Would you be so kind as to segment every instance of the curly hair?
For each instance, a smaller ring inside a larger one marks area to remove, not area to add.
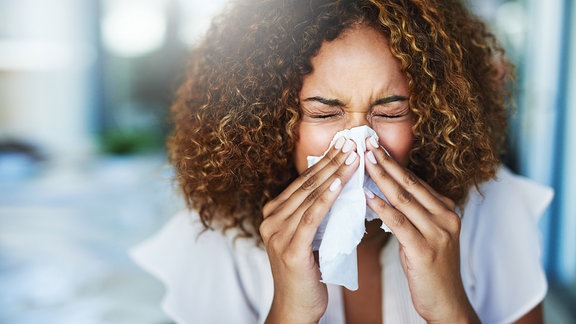
[[[499,162],[498,156],[502,149],[507,125],[506,105],[509,95],[504,80],[512,70],[495,39],[482,22],[470,13],[459,0],[242,0],[236,2],[214,20],[204,39],[192,51],[187,80],[180,88],[172,108],[174,130],[168,141],[171,162],[175,168],[176,177],[189,208],[197,210],[205,227],[239,228],[242,235],[259,238],[258,228],[262,220],[262,206],[281,192],[297,175],[294,165],[293,156],[300,116],[298,99],[303,77],[312,71],[310,60],[316,55],[323,42],[334,40],[347,29],[359,24],[365,24],[382,32],[389,40],[392,54],[399,59],[410,88],[409,106],[416,117],[413,129],[415,140],[410,156],[409,168],[440,192],[458,203],[463,203],[469,189],[494,176]]]

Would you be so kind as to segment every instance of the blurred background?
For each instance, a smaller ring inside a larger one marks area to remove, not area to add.
[[[187,52],[209,26],[211,17],[225,5],[225,0],[50,0],[0,0],[0,323],[169,323],[159,306],[164,288],[131,262],[126,250],[157,230],[182,204],[175,192],[163,145],[168,129],[168,107],[184,74]],[[470,7],[487,21],[498,36],[516,65],[518,74],[517,111],[511,118],[509,166],[517,172],[556,189],[555,199],[541,222],[545,264],[550,284],[545,311],[547,323],[576,323],[576,173],[568,165],[576,165],[576,126],[576,95],[576,65],[576,7],[571,0],[468,0]]]

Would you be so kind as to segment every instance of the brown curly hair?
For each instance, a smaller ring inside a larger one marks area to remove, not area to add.
[[[399,59],[409,82],[410,92],[409,106],[416,117],[413,129],[416,138],[410,157],[409,168],[440,192],[458,203],[462,203],[471,187],[493,177],[497,168],[507,125],[505,105],[509,96],[503,79],[510,74],[511,66],[503,57],[503,51],[482,22],[471,14],[459,0],[238,0],[215,20],[202,42],[192,50],[188,79],[180,88],[172,108],[174,129],[168,141],[171,162],[175,168],[176,177],[189,207],[198,211],[205,227],[240,228],[242,235],[259,237],[258,229],[261,222],[263,205],[281,192],[298,175],[294,167],[293,152],[300,115],[298,98],[303,76],[312,71],[311,60],[324,41],[334,40],[346,29],[358,24],[366,24],[380,31],[388,37],[393,55]]]

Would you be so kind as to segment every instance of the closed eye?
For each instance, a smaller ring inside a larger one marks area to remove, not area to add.
[[[304,103],[305,103],[302,107],[303,112],[309,118],[317,120],[328,120],[332,119],[337,118],[343,115],[342,107],[345,105],[337,99],[329,99],[321,97],[316,96],[314,97],[305,98]]]
[[[403,113],[401,114],[396,114],[392,115],[386,114],[374,114],[371,116],[376,117],[380,117],[393,119],[396,118],[400,118],[406,116],[407,113]]]
[[[408,101],[408,98],[403,96],[397,95],[394,95],[382,98],[381,98],[373,102],[373,107],[371,113],[371,117],[375,117],[387,119],[396,119],[401,118],[409,114],[409,109],[407,105],[401,104]]]
[[[341,113],[332,113],[328,114],[311,114],[310,117],[316,119],[328,119],[337,117],[341,116]]]
[[[384,119],[399,119],[408,116],[410,112],[409,108],[406,105],[405,107],[398,109],[374,109],[377,111],[372,111],[370,115],[370,117],[375,118],[373,117]],[[389,110],[385,112],[381,110]]]

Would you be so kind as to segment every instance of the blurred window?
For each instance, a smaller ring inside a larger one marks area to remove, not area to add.
[[[571,0],[551,0],[547,1],[531,0],[468,0],[470,6],[490,24],[505,48],[507,56],[515,62],[518,87],[516,95],[517,111],[511,116],[509,141],[509,153],[506,158],[507,164],[517,172],[553,187],[555,191],[555,197],[548,212],[541,221],[544,247],[543,256],[552,293],[558,301],[564,303],[564,309],[572,312],[571,319],[576,321],[576,312],[572,306],[576,304],[576,198],[576,126],[576,95],[573,90],[576,86],[576,7]]]
[[[102,152],[109,154],[130,154],[163,150],[165,138],[169,131],[169,108],[177,88],[185,76],[184,67],[186,63],[188,51],[207,29],[213,16],[224,7],[225,0],[204,1],[198,0],[101,0],[99,23],[100,43],[100,67],[94,74],[103,95],[100,99],[98,135]]]
[[[547,239],[548,247],[546,252],[549,275],[552,287],[557,290],[567,305],[572,305],[571,309],[576,320],[576,311],[573,307],[576,303],[576,172],[574,168],[576,164],[576,95],[574,91],[576,87],[576,21],[576,5],[570,0],[564,0],[562,9],[560,22],[562,27],[560,46],[558,83],[559,87],[559,93],[556,99],[557,111],[555,139],[553,160],[551,164],[552,172],[552,179],[556,194],[548,224],[549,229]]]

